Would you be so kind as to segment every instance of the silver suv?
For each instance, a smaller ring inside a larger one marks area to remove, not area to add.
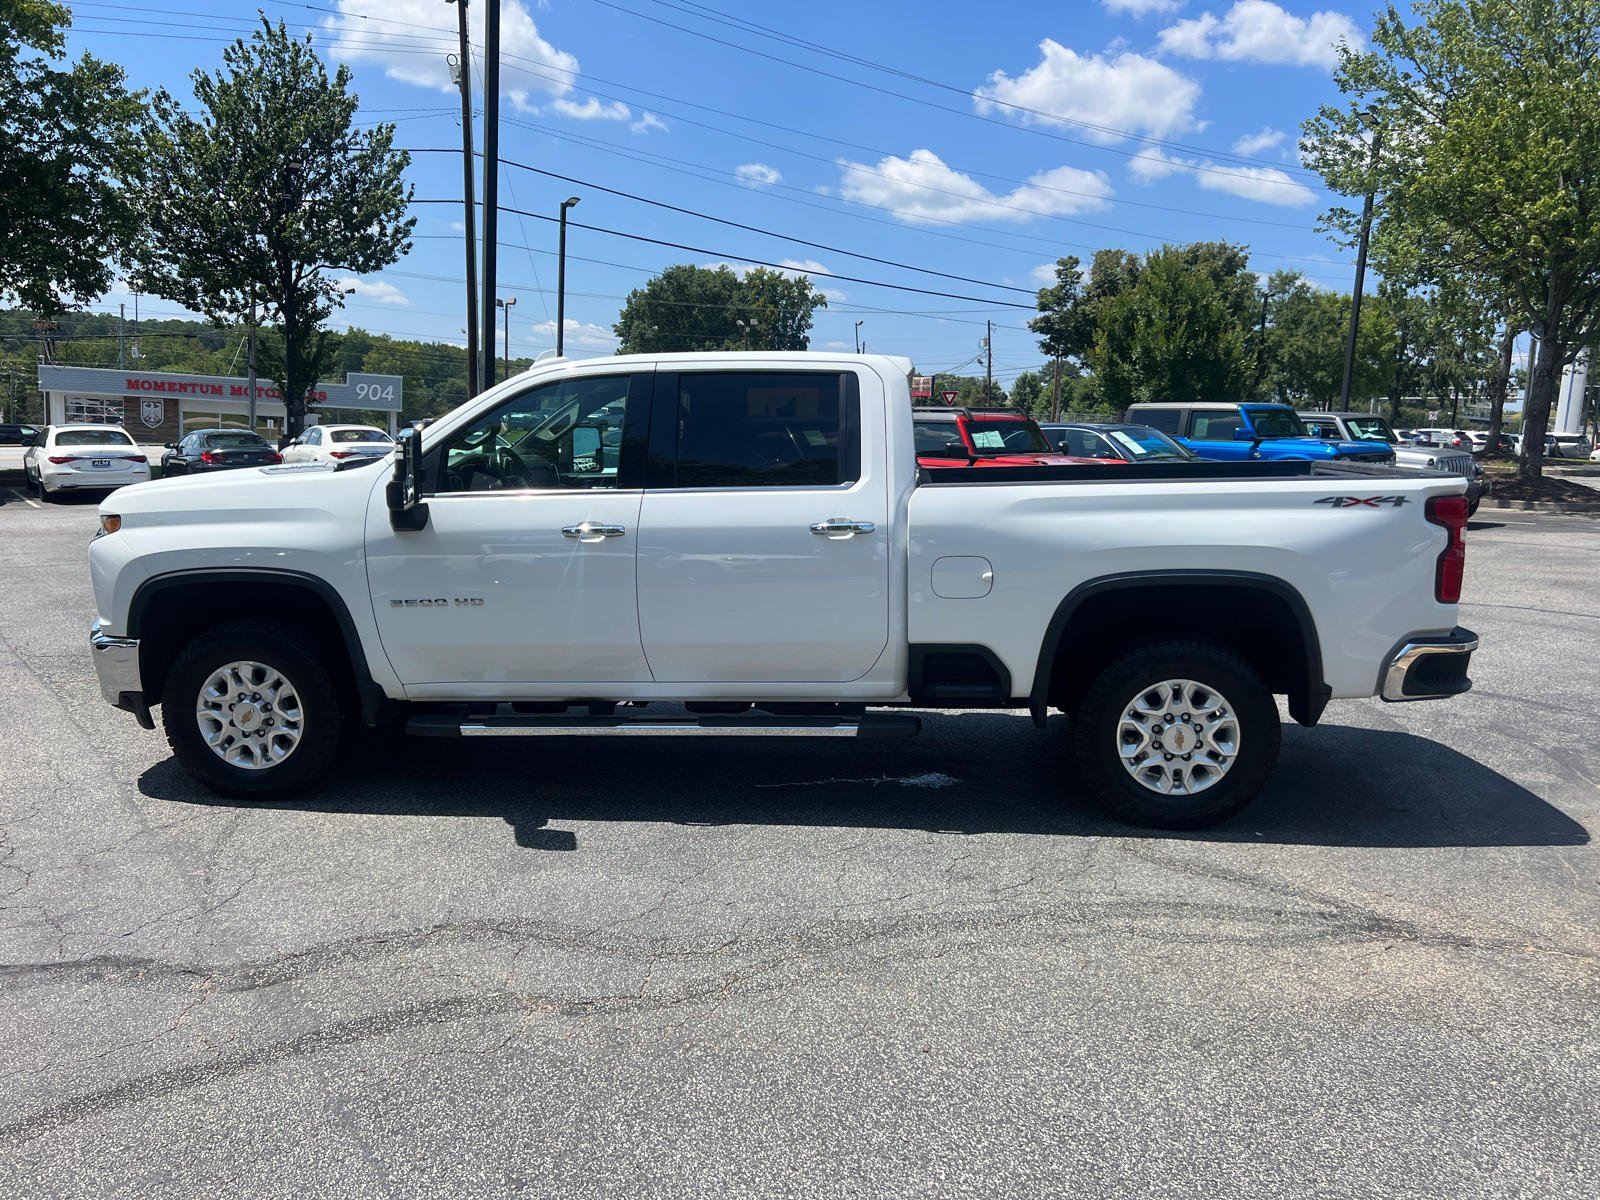
[[[1384,441],[1390,445],[1395,455],[1394,468],[1404,470],[1443,470],[1466,477],[1469,516],[1477,511],[1481,498],[1492,491],[1492,483],[1470,451],[1445,447],[1408,446],[1402,443],[1385,418],[1376,414],[1348,412],[1306,412],[1299,414],[1313,436],[1336,440]]]

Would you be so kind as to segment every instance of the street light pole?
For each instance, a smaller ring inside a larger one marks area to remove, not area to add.
[[[482,367],[479,377],[487,383],[493,379],[493,352],[495,312],[497,253],[500,57],[500,0],[486,0],[485,81],[484,94],[485,116],[483,196],[483,254]]]
[[[564,308],[567,214],[569,209],[576,206],[581,200],[577,197],[572,197],[561,203],[559,215],[558,294],[558,306],[556,320],[556,357],[562,357],[564,353]]]
[[[505,354],[504,358],[505,372],[505,379],[510,377],[509,359],[511,308],[518,302],[516,296],[505,299],[496,299],[496,306],[504,309],[504,338]]]
[[[1359,242],[1358,257],[1352,299],[1352,310],[1346,350],[1341,397],[1341,411],[1349,411],[1349,405],[1357,337],[1372,214],[1375,192],[1375,175],[1381,147],[1381,132],[1371,111],[1362,110],[1357,114],[1363,125],[1373,132],[1368,169],[1369,179],[1374,185],[1366,194]]]
[[[293,160],[285,164],[293,195],[284,196],[284,216],[285,222],[281,282],[280,314],[284,328],[284,378],[281,382],[283,401],[285,405],[285,433],[297,436],[303,423],[303,413],[296,420],[296,412],[302,406],[296,403],[294,347],[295,298],[293,284],[293,266],[289,241],[289,227],[290,213],[299,209],[298,182],[303,163]]]
[[[984,347],[987,356],[986,369],[985,403],[990,403],[992,399],[992,376],[993,364],[992,341],[992,320],[986,322],[986,335],[984,339]]]
[[[858,320],[855,324],[855,353],[861,354],[861,347],[860,332],[861,326],[864,324],[864,320]]]
[[[125,369],[125,303],[120,303],[119,308],[119,369]]]
[[[458,6],[459,56],[447,56],[453,81],[459,85],[462,106],[464,202],[464,231],[466,270],[467,330],[467,390],[469,400],[479,392],[476,217],[474,198],[474,171],[470,41],[468,29],[468,0],[445,0]]]

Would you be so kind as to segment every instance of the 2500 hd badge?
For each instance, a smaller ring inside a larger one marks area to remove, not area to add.
[[[451,601],[447,599],[390,599],[390,608],[442,608],[451,606]],[[483,598],[458,598],[454,599],[454,605],[460,607],[480,607],[484,605]]]

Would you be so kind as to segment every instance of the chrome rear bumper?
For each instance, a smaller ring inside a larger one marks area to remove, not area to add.
[[[1457,626],[1447,635],[1411,635],[1391,654],[1381,682],[1380,694],[1385,701],[1399,702],[1456,696],[1471,689],[1471,681],[1466,674],[1472,653],[1478,648],[1477,634]]]

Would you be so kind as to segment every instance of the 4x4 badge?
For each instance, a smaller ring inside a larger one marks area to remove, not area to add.
[[[1408,496],[1380,496],[1364,498],[1349,496],[1333,496],[1319,499],[1313,503],[1330,505],[1335,508],[1358,506],[1379,507],[1385,505],[1398,507],[1408,502]]]

